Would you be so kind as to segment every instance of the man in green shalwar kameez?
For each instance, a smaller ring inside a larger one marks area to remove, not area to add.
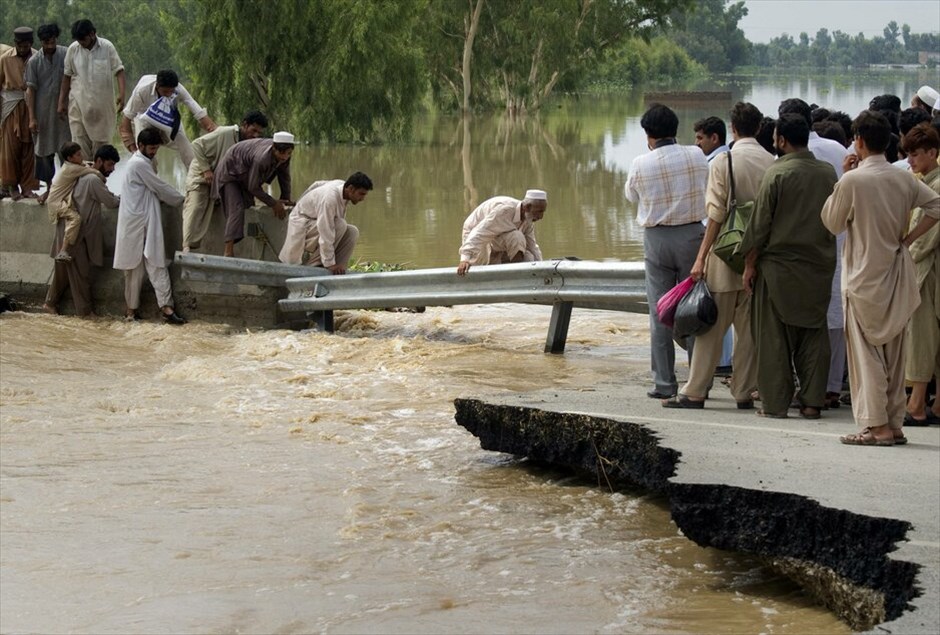
[[[781,157],[765,172],[756,200],[752,218],[739,248],[747,257],[744,279],[745,288],[752,293],[752,327],[757,357],[759,393],[764,404],[758,415],[784,418],[794,395],[793,368],[800,382],[799,402],[801,416],[818,419],[825,397],[830,356],[827,316],[836,257],[835,238],[821,222],[820,213],[838,178],[829,163],[817,160],[807,148],[809,128],[802,116],[784,113],[777,122],[773,140]]]

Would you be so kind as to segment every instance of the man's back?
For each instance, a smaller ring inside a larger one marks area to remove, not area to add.
[[[648,227],[660,225],[673,226],[697,222],[705,219],[705,191],[708,174],[708,162],[701,150],[694,146],[684,146],[672,143],[657,148],[633,160],[625,188],[625,195],[631,201],[637,203],[637,221],[641,226]]]
[[[259,138],[241,141],[231,146],[220,161],[217,167],[219,182],[224,183],[246,179],[255,164],[264,158],[266,153],[270,153],[273,146],[273,140],[268,138]]]

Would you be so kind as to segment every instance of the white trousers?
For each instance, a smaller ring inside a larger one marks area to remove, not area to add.
[[[170,279],[168,269],[164,266],[156,266],[145,257],[141,257],[141,261],[135,269],[124,271],[125,281],[125,301],[128,310],[137,310],[140,305],[140,295],[145,276],[149,278],[154,289],[157,301],[158,307],[174,306]]]

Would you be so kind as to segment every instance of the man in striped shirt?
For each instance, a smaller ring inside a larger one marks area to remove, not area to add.
[[[626,198],[637,205],[636,221],[644,230],[644,255],[647,295],[650,309],[651,363],[654,386],[647,394],[650,398],[665,399],[676,395],[678,387],[675,371],[675,351],[671,330],[657,319],[655,308],[657,301],[679,282],[688,277],[704,234],[703,220],[706,216],[705,194],[708,175],[708,162],[699,147],[677,145],[678,117],[669,107],[653,103],[641,119],[641,125],[647,135],[649,152],[633,160],[625,187]],[[692,343],[689,338],[688,350],[691,357]]]

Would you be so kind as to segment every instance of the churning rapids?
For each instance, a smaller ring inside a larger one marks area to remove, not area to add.
[[[549,308],[507,305],[431,309],[422,315],[358,311],[337,315],[338,334],[232,331],[222,326],[195,323],[182,327],[18,313],[0,316],[0,599],[2,632],[561,632],[845,632],[847,628],[792,585],[748,558],[695,546],[675,529],[664,506],[637,493],[617,492],[513,457],[487,452],[452,419],[454,397],[556,386],[589,390],[600,382],[643,380],[646,374],[646,316],[576,310],[565,356],[542,354]]]

